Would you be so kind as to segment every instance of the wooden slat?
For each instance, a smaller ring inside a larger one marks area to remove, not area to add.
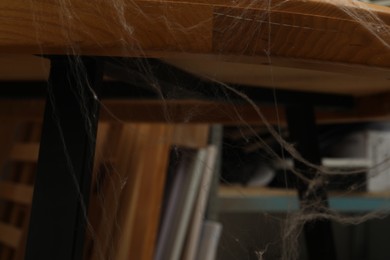
[[[4,54],[0,54],[0,81],[12,81],[16,80],[23,81],[29,80],[34,81],[47,80],[49,75],[50,63],[49,59],[46,59],[41,57],[30,55]]]
[[[18,128],[19,125],[15,122],[13,121],[5,123],[1,120],[0,121],[2,122],[0,125],[0,173],[1,179],[4,179],[8,177],[7,175],[3,174],[4,167],[6,162],[8,162],[10,152],[14,143],[16,138],[15,133],[17,132]],[[0,203],[0,218],[3,219],[3,216],[7,213],[9,208],[7,203]],[[1,255],[0,255],[0,259],[2,259]],[[2,250],[0,250],[0,254],[1,253]]]
[[[33,186],[31,185],[14,183],[3,181],[1,182],[0,183],[0,199],[4,200],[8,200],[14,202],[14,203],[31,204],[33,191]]]
[[[13,226],[0,222],[0,242],[4,244],[13,248],[17,248],[19,245],[22,234],[22,231],[19,229]]]
[[[10,160],[28,162],[37,162],[39,150],[39,143],[18,143],[13,146],[13,147],[10,154]]]
[[[4,163],[9,159],[9,155],[12,148],[12,146],[15,140],[15,134],[18,125],[14,122],[11,121],[6,124],[1,124],[0,127],[0,170],[2,170],[4,166]]]
[[[29,221],[29,213],[31,204],[33,188],[33,183],[35,172],[35,164],[29,162],[17,161],[17,167],[11,167],[11,170],[0,183],[0,187],[2,199],[8,202],[6,208],[0,212],[1,216],[3,222],[10,226],[20,229],[21,235],[19,244],[16,248],[5,246],[1,247],[0,254],[0,260],[22,260],[24,256],[25,238]],[[19,126],[17,139],[13,140],[16,146],[20,142],[24,142],[37,143],[39,139],[41,126],[40,123],[24,123]]]
[[[329,118],[329,112],[322,111],[324,112],[317,113],[317,117],[319,122],[328,123],[337,123],[360,122],[385,121],[388,121],[390,118],[390,108],[388,104],[390,103],[390,92],[385,93],[367,96],[362,97],[357,99],[356,105],[354,109],[347,111],[340,112],[336,113],[332,113],[333,115]]]
[[[31,202],[25,207],[21,207],[21,205],[14,205],[10,217],[10,223],[17,226],[21,228],[22,234],[21,241],[18,248],[14,252],[10,252],[12,256],[12,260],[23,260],[24,258],[27,237],[30,218]],[[34,163],[24,163],[20,173],[18,181],[24,185],[34,185],[36,169]],[[41,135],[41,123],[34,123],[31,127],[27,134],[27,141],[33,143],[38,143]]]

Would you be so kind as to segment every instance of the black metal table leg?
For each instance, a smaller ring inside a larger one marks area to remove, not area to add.
[[[97,59],[82,57],[53,57],[51,61],[51,68],[48,87],[49,91],[44,118],[38,164],[38,171],[36,179],[25,259],[30,260],[74,260],[82,259],[87,207],[89,198],[90,182],[93,162],[98,116],[99,103],[95,94],[102,80],[102,65]]]
[[[312,106],[298,105],[286,106],[286,112],[291,141],[295,144],[298,151],[307,161],[317,165],[321,165],[321,159],[317,134],[314,109]],[[321,219],[308,222],[304,225],[304,230],[306,241],[309,259],[314,260],[336,260],[336,254],[333,236],[331,221]],[[309,185],[301,180],[297,180],[297,185],[301,208],[308,214],[318,212],[322,207],[327,208],[328,206],[327,194],[324,186],[320,184],[310,188]],[[294,160],[294,166],[296,170],[300,172],[306,177],[310,179],[319,178],[318,174],[316,170],[297,160]]]

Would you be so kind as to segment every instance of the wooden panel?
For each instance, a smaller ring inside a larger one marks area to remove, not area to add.
[[[31,204],[33,191],[33,187],[32,185],[20,184],[3,181],[1,182],[0,183],[0,199],[7,200],[17,203],[27,204]]]
[[[21,81],[32,81],[47,80],[49,75],[50,62],[49,59],[42,58],[37,56],[27,55],[20,55],[0,54],[0,80],[5,81],[10,81],[14,80]],[[0,88],[7,87],[0,83]]]
[[[210,126],[205,124],[178,124],[174,126],[174,132],[172,138],[172,144],[179,146],[198,148],[206,147],[208,144],[208,139]]]
[[[121,203],[123,208],[122,215],[122,232],[118,246],[116,259],[121,260],[129,259],[152,260],[160,216],[160,211],[167,168],[171,143],[172,127],[167,125],[139,125],[132,130],[136,132],[136,139],[132,156],[133,164],[126,170],[130,174],[125,187]]]
[[[8,246],[15,248],[17,248],[20,242],[21,237],[22,235],[21,230],[13,226],[5,224],[0,222],[0,242]]]
[[[13,147],[10,154],[10,160],[28,162],[37,162],[39,150],[39,143],[18,143],[13,146]]]
[[[139,1],[114,4],[112,1],[102,1],[94,2],[75,0],[64,2],[41,0],[35,0],[28,5],[23,0],[1,1],[0,6],[0,52],[25,53],[49,53],[56,54],[73,52],[86,54],[129,55],[139,55],[143,50],[156,51],[178,51],[183,48],[188,51],[198,52],[211,49],[211,8],[203,5],[172,3],[167,6],[164,2],[152,1]]]

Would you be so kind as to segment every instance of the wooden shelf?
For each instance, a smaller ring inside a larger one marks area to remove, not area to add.
[[[276,189],[266,188],[259,188],[236,186],[221,186],[219,189],[219,206],[221,212],[253,212],[280,212],[297,211],[299,208],[299,201],[295,190]],[[390,211],[390,192],[372,193],[356,193],[347,191],[345,192],[334,192],[329,194],[329,199],[330,209],[339,212],[358,212],[381,211]]]
[[[366,169],[370,167],[372,167],[372,161],[368,159],[364,158],[322,158],[322,163],[320,164],[327,168],[340,169]],[[293,162],[291,159],[287,159],[282,162],[277,163],[276,162],[275,167],[280,168],[284,168],[288,169],[293,168]]]

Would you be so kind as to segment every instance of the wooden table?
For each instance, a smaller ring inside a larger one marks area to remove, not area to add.
[[[277,89],[348,95],[356,99],[356,105],[350,110],[338,112],[317,111],[317,120],[322,123],[389,119],[390,112],[390,26],[390,9],[362,3],[345,1],[326,2],[311,0],[272,1],[196,0],[188,2],[180,0],[91,1],[75,0],[64,1],[34,0],[30,1],[14,0],[2,0],[0,4],[0,80],[4,86],[16,82],[45,82],[48,78],[59,104],[59,111],[65,114],[67,103],[76,106],[75,94],[65,89],[75,88],[77,76],[88,77],[82,85],[97,84],[113,79],[96,71],[98,64],[83,56],[140,58],[141,63],[148,64],[143,58],[158,58],[166,64],[190,73],[209,82],[239,85]],[[93,147],[82,129],[77,133],[72,130],[72,122],[65,119],[72,116],[81,125],[80,111],[73,111],[59,120],[67,130],[60,134],[51,115],[52,104],[48,103],[44,126],[39,163],[41,171],[34,197],[33,225],[26,259],[57,259],[61,253],[64,260],[80,258],[82,251],[83,208],[79,204],[79,193],[87,197],[91,160],[80,161],[78,156],[92,157]],[[251,104],[232,105],[231,103],[193,100],[167,100],[162,105],[161,100],[107,101],[107,107],[123,120],[137,120],[161,121],[165,119],[162,106],[178,111],[172,114],[172,123],[187,120],[191,122],[248,123],[261,123],[259,116]],[[44,100],[3,100],[0,104],[0,119],[10,120],[27,115],[36,120],[40,120],[43,113]],[[51,237],[57,233],[46,229],[42,233],[38,224],[58,225],[56,217],[70,212],[74,221],[68,224],[62,216],[61,232],[72,231],[63,236],[64,242],[57,248]],[[261,108],[267,119],[272,123],[279,122],[274,105]],[[52,197],[45,192],[54,192],[55,187],[64,192],[70,190],[72,200],[66,200],[58,194]],[[79,60],[88,70],[77,75],[71,74],[71,69]],[[66,159],[56,147],[56,143],[68,146],[71,157]],[[75,189],[70,178],[70,171],[78,181],[84,183],[80,190]],[[68,206],[44,208],[57,200],[63,202]],[[195,108],[199,109],[197,115],[186,119],[186,115]],[[75,172],[68,170],[69,160],[76,166]],[[45,55],[51,58],[52,64],[42,57],[32,55]],[[91,125],[91,134],[96,130],[96,119]],[[58,175],[44,179],[57,169]],[[44,214],[45,209],[54,213],[51,217]],[[280,112],[280,122],[285,122],[284,113]],[[127,113],[136,108],[142,113]],[[86,150],[80,155],[80,144]],[[113,117],[102,114],[106,121]],[[54,184],[49,188],[44,186],[49,183]],[[145,108],[152,112],[145,114]],[[64,165],[63,169],[59,169],[58,165]],[[69,59],[63,55],[74,56]],[[90,106],[96,105],[95,99]],[[80,60],[72,58],[82,56]]]
[[[6,0],[0,3],[0,81],[47,80],[49,65],[31,54],[76,54],[100,56],[149,57],[159,58],[172,65],[205,78],[221,82],[252,86],[326,93],[350,94],[359,98],[355,110],[335,114],[324,112],[318,114],[319,121],[330,122],[369,120],[388,118],[387,104],[389,100],[390,37],[389,33],[390,9],[358,2],[343,1],[334,3],[318,1],[272,1],[271,5],[261,1],[196,0],[190,3],[177,0],[165,1],[136,1],[119,4],[118,10],[107,0],[89,2],[78,0],[73,0],[62,3],[53,1],[35,0],[27,4],[23,1]],[[254,123],[257,117],[251,108],[242,106],[242,111],[248,121]],[[230,119],[207,118],[203,120],[228,123]],[[273,112],[270,108],[269,116],[271,122]],[[207,108],[210,104],[199,103]],[[122,11],[122,15],[118,14],[119,6]]]

